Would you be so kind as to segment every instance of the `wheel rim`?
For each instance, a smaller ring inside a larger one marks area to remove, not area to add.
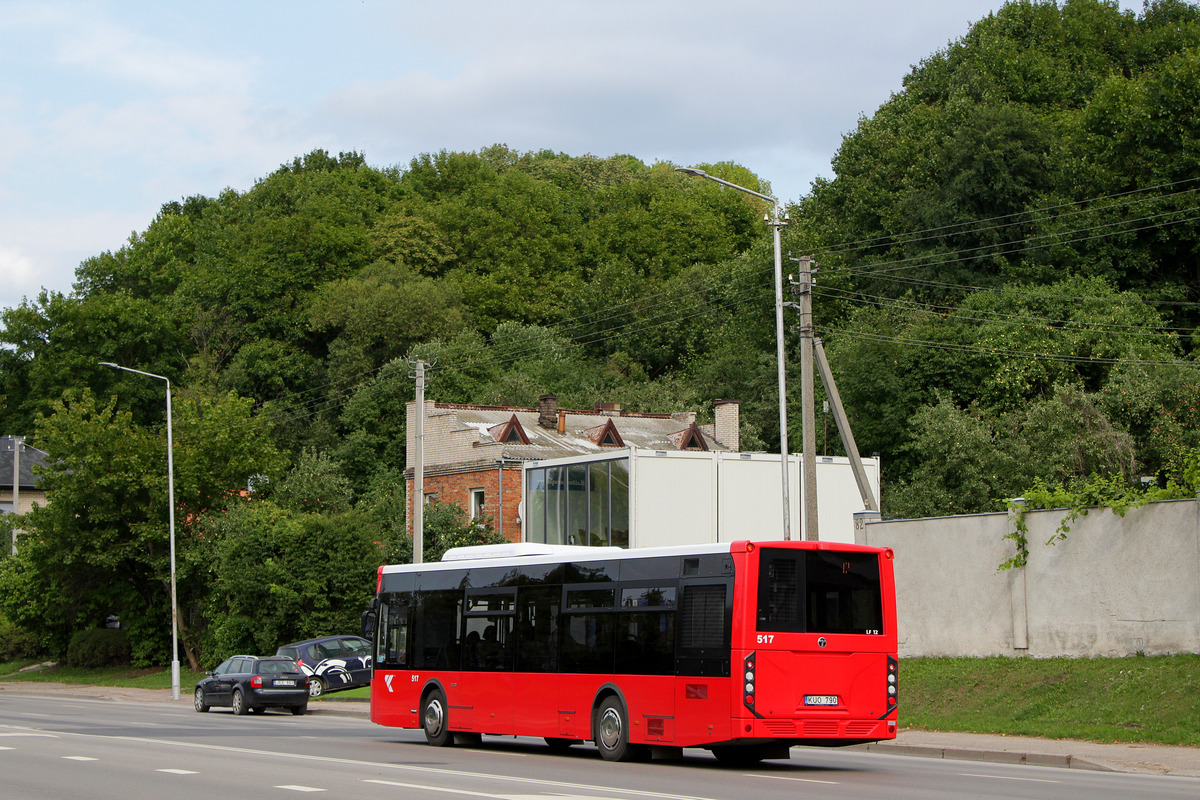
[[[619,746],[622,739],[623,728],[621,716],[617,709],[610,707],[604,710],[599,721],[599,733],[600,745],[608,750],[612,750]]]
[[[310,698],[316,698],[322,696],[324,689],[323,682],[320,678],[313,676],[315,677],[310,678],[309,689],[309,694]]]
[[[240,692],[235,692],[232,699],[232,707],[235,714],[240,714],[243,707],[243,699]]]
[[[197,710],[203,710],[206,706],[203,696],[203,690],[198,688],[197,687],[194,697],[194,705]]]
[[[440,698],[435,696],[430,699],[426,705],[424,713],[424,729],[429,736],[435,737],[441,733],[444,722],[444,710]]]

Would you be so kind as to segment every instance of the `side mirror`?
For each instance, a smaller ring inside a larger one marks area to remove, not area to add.
[[[361,621],[362,632],[362,637],[370,641],[374,642],[374,634],[377,618],[375,610],[368,610],[362,613]]]

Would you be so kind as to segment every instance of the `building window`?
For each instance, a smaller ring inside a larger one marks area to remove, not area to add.
[[[439,494],[436,492],[425,493],[424,500],[425,504],[428,505],[432,503],[436,503],[439,499]]]
[[[471,519],[478,519],[484,514],[485,494],[485,490],[480,488],[470,489],[470,515]]]
[[[597,461],[527,470],[525,500],[529,512],[527,540],[555,544],[629,547],[629,468],[627,458],[608,461]]]

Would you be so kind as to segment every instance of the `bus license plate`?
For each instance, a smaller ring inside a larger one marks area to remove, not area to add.
[[[838,696],[834,695],[806,695],[804,701],[806,706],[838,706]]]
[[[296,681],[292,680],[285,680],[277,679],[274,683],[275,686],[294,686]]]

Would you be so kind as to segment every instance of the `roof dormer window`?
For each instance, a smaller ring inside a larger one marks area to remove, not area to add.
[[[680,450],[703,451],[708,451],[709,448],[701,430],[696,423],[692,423],[689,427],[670,435],[671,440]]]
[[[528,445],[530,441],[515,413],[514,414],[507,422],[489,428],[488,432],[496,442]]]
[[[586,430],[585,433],[592,442],[601,447],[611,447],[624,448],[625,444],[612,419],[608,419],[604,424]]]

